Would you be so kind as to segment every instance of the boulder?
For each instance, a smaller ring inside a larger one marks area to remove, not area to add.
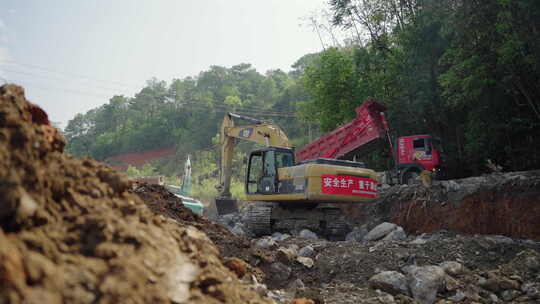
[[[527,282],[521,286],[521,290],[529,297],[535,299],[540,299],[540,283],[536,282]]]
[[[297,252],[290,248],[286,248],[280,247],[277,252],[276,255],[276,259],[281,262],[285,264],[287,264],[289,263],[296,258]]]
[[[346,235],[345,241],[362,241],[364,237],[368,232],[366,225],[359,227],[354,227],[352,231]]]
[[[506,290],[501,293],[501,295],[502,299],[507,302],[509,302],[521,295],[521,292],[517,290]]]
[[[405,232],[402,227],[397,226],[396,229],[395,229],[386,235],[382,240],[389,241],[402,241],[406,239],[407,237],[406,233]]]
[[[370,231],[368,233],[363,239],[365,241],[374,241],[379,240],[383,238],[398,227],[397,225],[391,223],[385,222],[380,224],[374,228]]]
[[[396,271],[385,271],[375,275],[369,279],[369,283],[370,287],[374,289],[378,289],[393,295],[402,294],[406,295],[410,295],[407,284],[407,280],[404,275]]]
[[[461,274],[465,272],[465,267],[461,264],[457,262],[453,261],[446,261],[442,263],[441,262],[440,266],[446,273],[452,276],[456,276]]]
[[[268,248],[272,247],[276,245],[275,241],[272,238],[268,237],[263,237],[265,238],[258,239],[255,243],[255,247],[260,248]]]
[[[311,239],[318,239],[318,235],[313,232],[307,229],[300,230],[299,237]]]
[[[280,262],[276,262],[271,265],[270,264],[269,272],[273,280],[278,281],[284,281],[288,279],[290,277],[291,273],[291,268],[287,267],[287,266]]]
[[[297,261],[303,265],[308,268],[312,268],[314,265],[314,260],[308,257],[297,257]]]
[[[421,267],[412,267],[409,276],[409,287],[414,298],[416,300],[423,304],[430,304],[435,302],[437,293],[439,289],[442,289],[445,276],[444,270],[438,266],[423,266]]]
[[[301,248],[298,252],[298,256],[303,257],[311,257],[313,256],[315,252],[313,247],[309,245],[306,246]]]
[[[241,223],[236,223],[232,229],[231,230],[232,233],[238,236],[241,236],[246,234],[244,230],[244,225]]]

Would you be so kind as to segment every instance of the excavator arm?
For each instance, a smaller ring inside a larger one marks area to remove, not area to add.
[[[252,118],[232,113],[227,113],[224,118],[221,126],[220,135],[221,162],[220,179],[220,183],[217,188],[220,193],[216,199],[216,205],[218,209],[218,214],[223,214],[235,211],[236,207],[235,201],[231,197],[230,189],[232,170],[232,160],[237,139],[245,140],[258,143],[263,145],[290,148],[291,146],[289,139],[281,128],[277,125]],[[235,118],[250,122],[250,125],[246,125],[236,126],[234,122]]]

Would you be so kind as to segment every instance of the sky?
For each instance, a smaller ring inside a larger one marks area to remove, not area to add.
[[[45,109],[52,122],[59,122],[62,128],[78,113],[82,113],[106,103],[114,95],[134,96],[152,77],[169,82],[173,79],[196,75],[214,65],[229,67],[241,63],[251,63],[261,74],[270,69],[290,70],[290,66],[303,55],[320,51],[322,48],[316,34],[301,19],[315,11],[325,8],[327,0],[86,0],[0,0],[0,84],[7,82],[22,85],[25,89],[27,99]]]

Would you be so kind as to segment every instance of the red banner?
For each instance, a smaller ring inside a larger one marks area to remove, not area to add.
[[[322,193],[327,194],[349,195],[374,198],[378,197],[377,184],[377,180],[369,178],[352,176],[340,175],[332,175],[328,174],[326,175],[322,175]]]

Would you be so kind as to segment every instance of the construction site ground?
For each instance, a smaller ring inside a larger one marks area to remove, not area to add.
[[[366,205],[344,208],[352,231],[345,241],[329,241],[301,230],[252,239],[248,231],[240,231],[243,226],[242,213],[228,218],[228,224],[221,219],[212,220],[193,214],[178,198],[161,186],[133,183],[112,168],[90,159],[77,159],[63,153],[64,139],[50,124],[44,111],[26,101],[22,87],[7,85],[0,88],[0,195],[0,303],[504,303],[540,303],[540,171],[488,175],[464,180],[439,182],[431,186],[395,186],[384,191],[379,199]],[[391,228],[379,238],[372,235],[380,228]]]

